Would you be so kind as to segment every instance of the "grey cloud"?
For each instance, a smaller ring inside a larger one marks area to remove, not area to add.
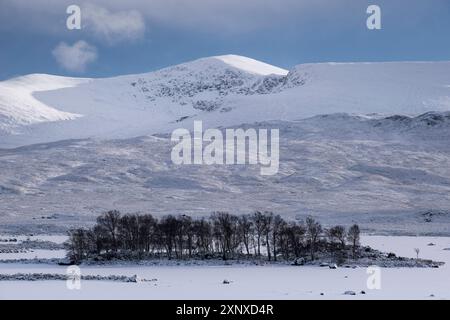
[[[308,18],[313,10],[317,14],[321,14],[321,9],[326,8],[338,7],[343,2],[352,2],[353,0],[332,1],[328,0],[231,0],[142,0],[98,0],[79,3],[82,8],[96,8],[100,10],[88,11],[86,16],[90,26],[94,25],[95,34],[102,34],[109,37],[124,30],[130,34],[141,34],[142,24],[144,19],[151,24],[161,24],[173,27],[202,29],[217,32],[243,32],[293,19],[299,20]],[[0,25],[12,23],[19,27],[36,29],[47,32],[61,32],[65,31],[63,21],[67,16],[65,10],[68,5],[77,3],[72,0],[3,0],[0,16],[5,19]],[[111,18],[103,27],[91,22],[93,18],[98,18],[104,22],[107,15]],[[123,19],[129,23],[128,27],[120,26],[119,19]]]
[[[133,10],[111,11],[103,7],[89,3],[88,3],[81,6],[83,28],[85,28],[99,39],[105,41],[109,44],[115,44],[119,42],[136,40],[143,37],[145,30],[145,22],[140,12]]]

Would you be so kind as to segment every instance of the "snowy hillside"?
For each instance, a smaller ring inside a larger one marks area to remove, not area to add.
[[[61,231],[68,226],[90,224],[103,210],[118,209],[125,212],[149,212],[158,216],[169,214],[189,214],[195,216],[208,216],[213,211],[222,210],[234,213],[249,213],[255,210],[271,210],[288,218],[314,215],[326,224],[347,224],[357,222],[367,231],[413,234],[434,234],[449,235],[450,211],[450,144],[450,113],[429,113],[413,118],[398,116],[385,118],[352,116],[347,114],[337,114],[315,117],[298,121],[275,121],[244,125],[265,128],[280,128],[280,169],[278,175],[261,177],[259,165],[177,166],[170,161],[171,143],[167,137],[144,137],[121,140],[80,140],[41,144],[0,151],[1,174],[0,185],[0,231],[34,230],[38,228],[43,232]]]
[[[450,62],[422,63],[399,63],[311,64],[296,66],[291,72],[251,59],[232,55],[206,58],[149,73],[102,79],[79,79],[42,75],[31,75],[0,82],[0,160],[2,172],[0,179],[0,229],[28,229],[63,230],[69,225],[88,224],[100,211],[118,209],[128,212],[150,212],[157,215],[176,214],[208,215],[216,209],[245,214],[255,210],[270,210],[289,217],[319,216],[324,223],[360,223],[366,230],[380,232],[448,234],[450,178]],[[276,176],[260,176],[260,166],[175,166],[170,159],[171,143],[167,135],[176,127],[193,128],[193,120],[202,119],[205,127],[280,128],[280,169]]]
[[[316,115],[343,112],[350,114],[416,115],[430,111],[450,111],[450,62],[420,63],[371,63],[337,64],[333,63],[300,65],[288,71],[245,57],[229,55],[201,59],[149,73],[102,79],[77,79],[43,75],[31,75],[0,82],[0,147],[12,147],[35,143],[92,137],[101,138],[128,138],[142,135],[168,132],[178,127],[192,128],[193,119],[203,119],[207,126],[230,126],[259,121],[300,119]]]
[[[21,125],[26,125],[43,122],[70,120],[76,119],[79,115],[65,112],[58,110],[56,106],[51,106],[40,101],[32,95],[35,92],[55,90],[68,87],[73,87],[88,81],[87,79],[77,79],[38,74],[15,78],[11,80],[0,82],[0,132],[9,132],[11,129]]]

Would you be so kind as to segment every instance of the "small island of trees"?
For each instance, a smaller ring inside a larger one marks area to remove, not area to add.
[[[279,261],[314,261],[325,258],[340,264],[350,259],[356,259],[360,253],[360,227],[355,224],[347,229],[343,226],[325,228],[311,216],[302,221],[287,221],[274,213],[257,211],[249,215],[233,215],[226,212],[215,212],[210,217],[195,218],[185,215],[167,215],[159,219],[149,214],[122,214],[118,211],[109,211],[98,217],[95,225],[89,229],[78,228],[70,231],[67,246],[69,259],[74,263],[80,263],[84,261],[131,260],[170,259],[185,260],[198,259],[202,260],[213,259],[229,260],[236,259]]]

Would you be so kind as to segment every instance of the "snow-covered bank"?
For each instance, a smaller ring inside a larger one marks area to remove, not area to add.
[[[381,269],[381,290],[371,290],[367,288],[368,275],[365,268],[343,268],[333,269],[316,267],[235,265],[231,266],[104,266],[81,266],[82,275],[120,275],[131,276],[136,275],[141,278],[158,279],[158,282],[126,283],[115,283],[100,281],[82,281],[82,290],[68,290],[64,281],[10,281],[0,282],[0,299],[12,299],[16,298],[31,299],[204,299],[428,299],[450,299],[450,251],[445,249],[450,247],[450,237],[417,237],[363,236],[363,243],[385,251],[391,251],[399,255],[415,257],[414,248],[419,247],[421,258],[445,261],[445,265],[438,269],[395,268]],[[65,274],[65,267],[49,265],[0,264],[0,274],[33,273],[54,273]],[[355,296],[344,295],[344,291],[355,291]],[[231,283],[224,284],[225,279]]]

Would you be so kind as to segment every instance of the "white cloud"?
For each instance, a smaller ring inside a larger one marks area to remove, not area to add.
[[[103,7],[92,4],[86,4],[81,7],[82,17],[82,24],[84,28],[98,38],[110,44],[115,44],[124,41],[133,41],[137,39],[142,38],[145,32],[145,21],[141,14],[135,10],[126,10],[113,12]]]
[[[57,47],[52,51],[52,53],[59,65],[63,68],[69,71],[82,73],[86,70],[87,65],[97,60],[97,51],[95,47],[90,45],[86,42],[81,40],[71,46],[64,42],[59,43]]]

